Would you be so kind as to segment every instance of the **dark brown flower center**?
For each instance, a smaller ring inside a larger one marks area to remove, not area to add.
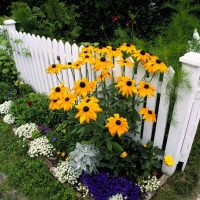
[[[126,46],[129,47],[132,45],[128,43],[127,42]]]
[[[105,62],[106,60],[106,58],[105,57],[101,57],[100,60],[101,62]]]
[[[89,55],[86,55],[85,58],[89,58]]]
[[[145,89],[148,89],[149,87],[148,83],[147,85],[146,83],[144,86]]]
[[[116,48],[114,47],[111,49],[114,51],[116,51]]]
[[[85,87],[85,83],[84,82],[80,82],[80,84],[79,84],[81,88],[84,88]]]
[[[56,64],[54,64],[53,63],[52,68],[56,68]]]
[[[121,125],[121,121],[120,120],[116,120],[116,125]]]
[[[53,100],[54,103],[58,102],[56,101],[58,100]]]
[[[55,91],[58,92],[62,91],[61,90],[60,87],[56,87]]]
[[[88,112],[89,111],[89,107],[88,106],[84,106],[83,109],[84,112]]]
[[[69,62],[68,61],[68,65],[71,65],[73,63]]]
[[[145,55],[145,51],[141,50],[140,53],[141,55]]]
[[[131,81],[127,81],[126,84],[127,86],[131,86],[132,84],[132,82]]]
[[[159,60],[158,58],[156,61],[157,64],[160,64],[161,62],[160,58]]]
[[[92,100],[90,99],[88,99],[87,98],[86,103],[88,103]]]
[[[84,53],[87,53],[89,51],[84,51]]]
[[[67,97],[66,96],[65,101],[69,101],[69,97]]]
[[[99,49],[102,49],[104,47],[100,46]]]
[[[148,112],[151,116],[152,112],[150,109]]]
[[[84,46],[87,48],[90,46],[88,45]]]

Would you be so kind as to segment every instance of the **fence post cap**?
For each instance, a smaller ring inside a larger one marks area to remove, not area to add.
[[[188,52],[190,53],[187,53],[183,56],[179,58],[179,61],[185,64],[187,64],[192,67],[196,68],[200,68],[200,53],[192,52]]]
[[[16,24],[16,21],[12,19],[7,19],[9,20],[5,20],[4,23],[6,25],[12,25]]]

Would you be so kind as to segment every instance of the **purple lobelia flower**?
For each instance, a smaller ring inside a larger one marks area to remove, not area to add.
[[[138,200],[140,195],[140,190],[139,186],[135,185],[130,181],[124,177],[115,177],[115,176],[108,173],[99,173],[99,174],[91,176],[87,174],[83,174],[81,178],[83,184],[87,186],[91,194],[94,198],[96,200],[107,200],[112,196],[118,194],[116,193],[121,193],[128,200]]]
[[[47,134],[48,133],[50,129],[47,127],[43,125],[38,125],[37,127],[39,131],[41,131],[43,133]]]

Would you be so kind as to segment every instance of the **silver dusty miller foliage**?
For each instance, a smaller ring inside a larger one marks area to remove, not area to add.
[[[97,172],[97,170],[96,166],[97,166],[99,162],[98,157],[100,154],[99,150],[92,144],[83,144],[77,143],[76,146],[75,150],[70,153],[69,155],[70,159],[69,160],[70,164],[75,170],[76,171],[81,171],[81,173],[84,171],[91,174],[91,173],[95,172],[93,173]]]

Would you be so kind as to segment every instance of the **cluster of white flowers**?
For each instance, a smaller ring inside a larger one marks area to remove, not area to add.
[[[140,188],[142,193],[148,192],[152,192],[157,190],[160,186],[160,181],[155,177],[157,176],[148,176],[146,179],[142,178],[141,177],[138,181],[138,184]]]
[[[55,151],[55,150],[52,144],[50,144],[48,138],[47,140],[46,136],[42,136],[44,137],[40,137],[32,141],[31,141],[29,150],[28,151],[29,156],[31,157],[46,156],[48,157],[53,155],[53,151]]]
[[[117,194],[112,196],[112,197],[109,198],[109,200],[124,200],[128,198],[124,197],[123,196],[123,195],[119,193],[117,193]]]
[[[8,124],[13,124],[15,120],[14,116],[11,114],[6,114],[3,119],[4,122]]]
[[[86,198],[89,194],[89,189],[84,185],[79,182],[77,186],[76,185],[76,190],[80,193],[81,193],[83,198]]]
[[[37,130],[37,125],[34,123],[27,123],[23,125],[22,125],[15,130],[14,133],[16,135],[19,137],[22,137],[27,139],[32,137],[32,133]]]
[[[0,104],[0,114],[8,114],[10,110],[11,104],[12,106],[12,101],[6,101],[2,104]]]
[[[188,51],[192,51],[200,53],[200,37],[198,32],[196,28],[194,31],[192,40],[188,41],[189,46]]]
[[[59,163],[57,167],[53,170],[53,172],[56,178],[62,183],[67,182],[72,185],[76,184],[78,182],[77,180],[81,174],[77,171],[76,172],[70,164],[69,161],[63,161]]]

